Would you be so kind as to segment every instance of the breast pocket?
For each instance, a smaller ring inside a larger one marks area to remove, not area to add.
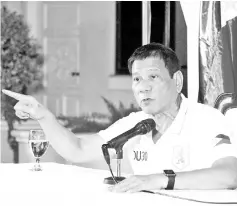
[[[188,167],[190,163],[190,149],[189,144],[185,143],[180,144],[174,145],[173,144],[172,159],[172,165],[177,169],[180,171],[182,171]]]

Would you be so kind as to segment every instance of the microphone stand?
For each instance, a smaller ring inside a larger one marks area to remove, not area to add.
[[[151,131],[155,128],[156,124],[154,120],[152,119],[145,119],[147,120],[143,120],[135,125],[135,127],[116,137],[112,139],[105,144],[102,145],[102,150],[105,160],[109,167],[112,176],[104,179],[104,183],[107,184],[115,184],[125,179],[125,177],[121,177],[121,160],[123,157],[123,153],[122,148],[125,143],[134,136],[139,135],[145,134]],[[110,164],[110,156],[108,150],[108,148],[114,148],[116,151],[117,159],[117,175],[118,176],[114,177]]]
[[[122,177],[121,174],[121,159],[123,159],[123,152],[122,148],[123,146],[124,145],[120,146],[117,148],[115,148],[116,152],[116,157],[117,161],[116,164],[117,162],[116,166],[117,176],[116,175],[113,180],[113,177],[108,177],[104,179],[104,183],[107,184],[113,185],[125,179],[125,177]],[[115,182],[114,180],[115,178]]]

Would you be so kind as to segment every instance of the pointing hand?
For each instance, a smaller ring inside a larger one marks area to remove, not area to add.
[[[44,106],[39,103],[34,97],[27,95],[25,95],[7,90],[2,90],[3,93],[19,101],[17,103],[14,107],[16,116],[17,116],[22,119],[33,118],[31,119],[38,120],[42,119],[45,117],[47,110]]]

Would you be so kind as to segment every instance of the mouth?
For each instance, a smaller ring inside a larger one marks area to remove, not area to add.
[[[141,100],[141,104],[145,104],[145,105],[149,104],[152,100],[151,98],[146,98]]]

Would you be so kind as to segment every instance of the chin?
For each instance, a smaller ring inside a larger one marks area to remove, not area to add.
[[[144,106],[139,108],[143,109],[141,110],[144,112],[150,115],[155,115],[162,112],[163,111],[159,108],[155,108],[150,106],[151,107],[147,106],[148,107]]]
[[[147,107],[143,107],[141,108],[145,113],[153,115],[151,114],[155,114],[155,111],[151,109],[153,108],[151,108]]]

